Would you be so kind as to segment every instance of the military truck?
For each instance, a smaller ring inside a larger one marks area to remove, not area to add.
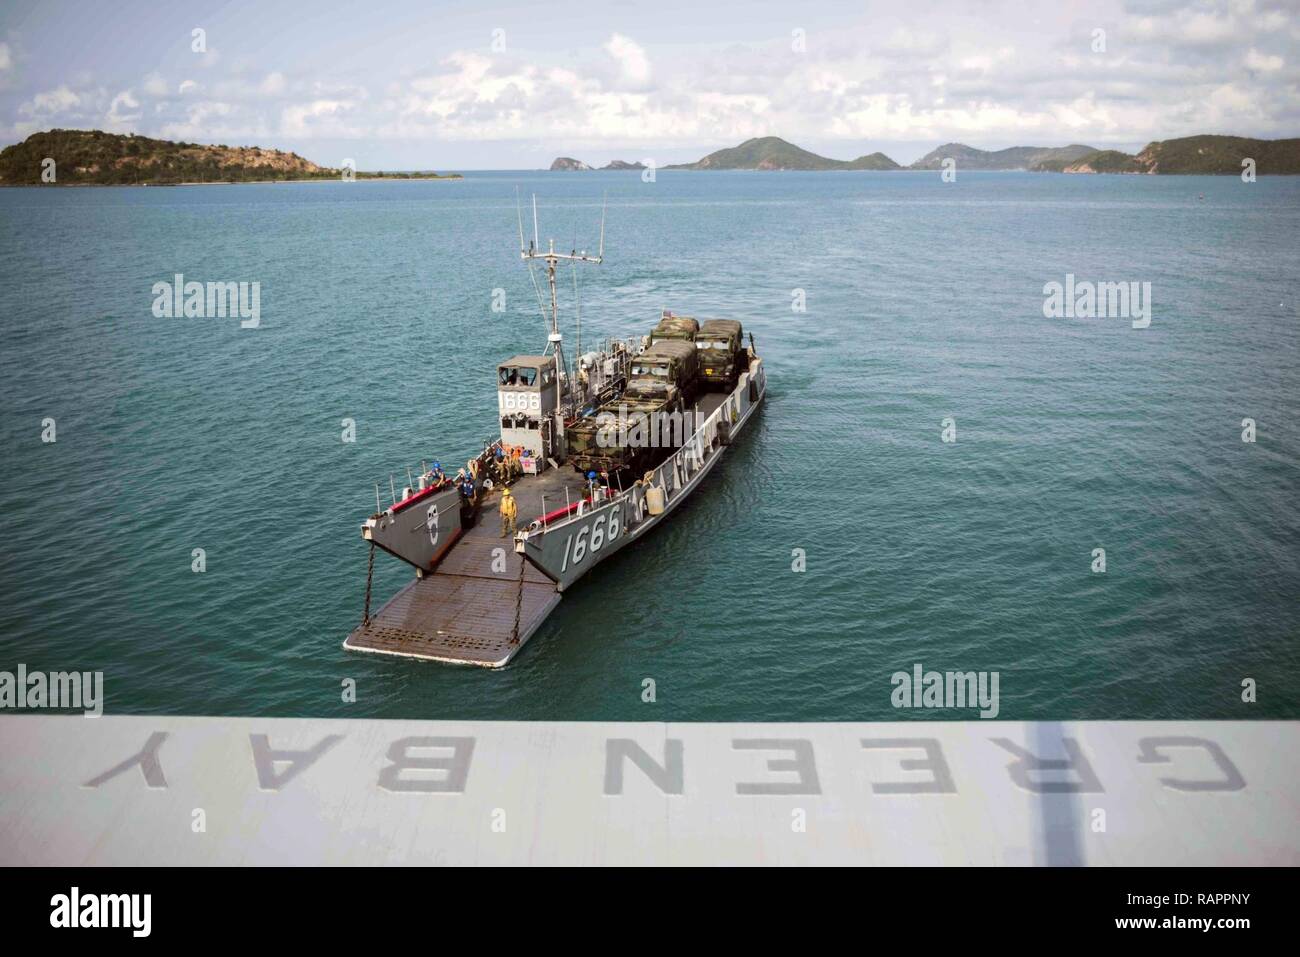
[[[675,340],[693,342],[700,327],[698,321],[691,317],[674,315],[669,310],[664,310],[660,321],[652,331],[650,335],[650,343]]]
[[[683,441],[686,429],[683,415],[694,401],[699,387],[697,350],[691,342],[660,340],[632,360],[627,387],[623,394],[567,428],[566,439],[570,458],[576,470],[614,473],[625,470],[635,475],[654,466]]]
[[[699,375],[704,387],[718,387],[728,392],[735,388],[739,375],[746,369],[748,353],[744,346],[742,325],[739,321],[722,319],[707,319],[700,327],[695,339],[700,368]]]
[[[693,402],[698,390],[699,359],[693,342],[660,339],[632,360],[626,393],[654,395],[663,394],[665,384],[671,386],[681,393],[681,401],[684,406]]]

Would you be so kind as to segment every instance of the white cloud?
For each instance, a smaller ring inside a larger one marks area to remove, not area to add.
[[[104,129],[113,132],[136,132],[135,124],[141,117],[140,104],[130,89],[119,93],[113,97],[108,110],[104,118]]]
[[[162,126],[158,132],[161,137],[181,141],[229,142],[268,136],[270,132],[265,126],[239,117],[237,108],[231,104],[219,101],[204,101],[185,105],[184,119],[172,121]]]
[[[649,82],[651,71],[649,60],[645,51],[638,43],[623,35],[614,32],[602,48],[619,64],[622,79],[633,88],[642,88]]]
[[[53,90],[36,94],[30,101],[19,106],[19,114],[30,116],[51,116],[66,112],[81,104],[81,97],[67,86],[63,85]]]
[[[194,80],[186,79],[179,84],[177,91],[179,95],[184,95],[193,90],[197,89],[198,85]]]
[[[1251,70],[1263,72],[1273,72],[1281,69],[1284,64],[1282,57],[1275,55],[1264,55],[1252,47],[1247,53],[1245,60],[1246,67]]]
[[[287,85],[286,80],[283,74],[278,72],[271,72],[263,80],[259,88],[262,93],[266,95],[273,96],[282,94],[285,90]]]
[[[323,136],[346,138],[360,137],[365,134],[361,128],[348,122],[347,115],[358,105],[356,101],[347,99],[317,99],[307,103],[287,107],[281,112],[280,123],[281,133],[288,136],[305,137]]]
[[[144,93],[155,97],[159,97],[167,95],[169,88],[165,79],[159,73],[155,72],[147,75],[142,81],[141,86]]]
[[[7,43],[0,42],[0,73],[9,71],[13,65],[12,53]]]

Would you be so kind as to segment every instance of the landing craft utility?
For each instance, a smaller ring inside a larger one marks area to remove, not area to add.
[[[370,573],[377,548],[416,567],[416,578],[372,615],[368,574],[363,621],[343,643],[350,650],[496,668],[508,663],[558,603],[563,592],[597,564],[648,533],[700,485],[761,404],[767,387],[764,363],[735,320],[697,320],[665,312],[650,334],[638,340],[609,340],[584,354],[579,336],[573,359],[566,355],[558,323],[557,266],[563,262],[600,264],[603,260],[604,216],[598,254],[556,252],[553,239],[543,251],[538,238],[534,199],[534,237],[525,247],[522,212],[519,217],[520,257],[529,265],[543,261],[550,293],[547,345],[540,354],[519,354],[496,368],[499,433],[462,467],[424,461],[401,489],[389,477],[390,506],[384,507],[376,485],[376,510],[362,525],[362,535],[370,544]],[[651,433],[642,427],[659,424],[660,416],[677,426]],[[513,504],[502,514],[503,487],[509,487]],[[673,442],[645,440],[667,433]]]

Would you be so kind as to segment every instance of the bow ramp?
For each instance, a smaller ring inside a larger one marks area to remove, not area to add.
[[[343,644],[349,650],[492,668],[506,666],[561,600],[557,585],[515,551],[513,539],[500,537],[499,493],[493,493],[482,507],[476,525],[463,531],[437,559],[435,567],[407,585],[351,633]],[[552,470],[542,475],[525,475],[510,488],[518,504],[519,526],[565,499],[566,489],[575,503],[586,488],[582,478],[568,470]],[[401,528],[395,534],[412,534]]]

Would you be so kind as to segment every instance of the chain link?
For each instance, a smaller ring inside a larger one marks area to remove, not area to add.
[[[372,540],[370,545],[366,586],[365,593],[365,603],[363,615],[363,628],[369,624],[372,585],[374,561],[375,544]]]

